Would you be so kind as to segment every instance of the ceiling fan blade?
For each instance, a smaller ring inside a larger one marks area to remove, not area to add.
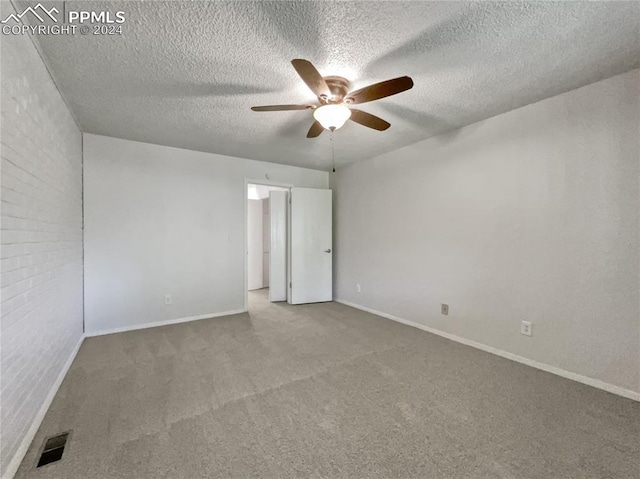
[[[297,110],[301,110],[312,109],[315,107],[312,105],[270,105],[268,106],[257,106],[251,107],[251,110],[256,111],[278,111]]]
[[[315,95],[322,99],[327,99],[331,97],[332,93],[323,77],[313,65],[312,63],[307,60],[301,59],[293,59],[291,62],[299,75]]]
[[[324,128],[318,121],[314,121],[314,122],[309,130],[307,134],[307,138],[313,138],[317,137],[323,132]]]
[[[374,84],[355,91],[348,94],[345,100],[346,103],[359,104],[376,100],[397,94],[412,88],[414,84],[411,78],[407,76],[404,76]]]
[[[364,126],[380,131],[384,131],[390,127],[390,123],[376,116],[366,112],[359,110],[355,109],[351,109],[351,113],[350,120],[351,120]]]

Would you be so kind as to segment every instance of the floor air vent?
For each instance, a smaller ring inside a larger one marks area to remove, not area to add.
[[[60,460],[61,459],[70,434],[70,431],[47,438],[45,441],[38,463],[36,467],[40,467]]]

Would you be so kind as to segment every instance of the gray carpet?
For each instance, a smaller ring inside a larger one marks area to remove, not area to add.
[[[301,478],[316,477],[339,478],[635,478],[640,477],[640,404],[431,335],[336,303],[296,306],[268,303],[265,289],[250,294],[251,313],[86,339],[18,473],[17,478],[97,479],[102,478],[196,479],[224,477]],[[74,433],[62,461],[35,470],[36,456],[44,436],[71,429]]]

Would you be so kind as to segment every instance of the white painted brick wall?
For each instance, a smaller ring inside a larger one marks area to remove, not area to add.
[[[1,265],[0,384],[0,476],[4,477],[10,462],[14,457],[55,382],[82,335],[83,327],[83,289],[82,156],[81,134],[28,36],[1,36],[1,127],[0,131],[1,173]],[[2,18],[7,17],[10,3],[2,1]]]

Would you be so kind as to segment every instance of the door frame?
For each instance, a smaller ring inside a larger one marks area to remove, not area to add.
[[[243,246],[244,255],[243,259],[244,271],[244,276],[243,311],[248,312],[248,185],[251,184],[284,188],[288,189],[290,195],[290,191],[294,186],[293,184],[265,179],[253,179],[245,177],[244,179],[243,194]],[[288,215],[287,223],[289,223],[289,217]],[[287,271],[287,276],[290,274]]]

